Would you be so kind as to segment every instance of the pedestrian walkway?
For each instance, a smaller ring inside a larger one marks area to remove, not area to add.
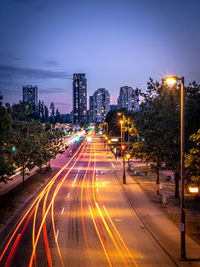
[[[118,169],[117,174],[118,180],[119,180],[124,191],[124,193],[128,200],[134,211],[137,215],[143,226],[156,240],[166,251],[175,261],[179,263],[179,266],[200,266],[200,246],[195,242],[188,236],[186,236],[186,254],[188,261],[180,261],[180,231],[178,227],[171,221],[163,211],[152,202],[144,192],[137,182],[126,172],[126,183],[124,186],[122,183],[122,171]]]

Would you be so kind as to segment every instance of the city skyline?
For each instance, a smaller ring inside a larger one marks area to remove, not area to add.
[[[0,90],[4,97],[4,102],[8,101],[12,103],[21,99],[21,89],[24,84],[37,84],[39,89],[39,98],[49,106],[53,100],[63,114],[72,111],[72,73],[86,73],[88,80],[88,95],[92,94],[97,88],[106,88],[111,94],[111,104],[117,104],[118,91],[120,87],[127,85],[134,88],[138,87],[144,90],[149,77],[159,81],[164,76],[171,74],[179,76],[185,76],[186,84],[195,80],[200,83],[200,57],[199,53],[200,39],[198,32],[200,24],[198,16],[198,11],[200,7],[200,2],[196,0],[179,0],[175,1],[169,0],[167,4],[156,0],[128,1],[92,1],[76,2],[59,0],[59,4],[53,0],[45,1],[33,0],[10,0],[0,2],[0,22],[5,27],[1,27],[0,62]]]

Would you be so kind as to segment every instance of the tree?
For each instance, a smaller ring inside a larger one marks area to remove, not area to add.
[[[49,113],[48,107],[46,105],[44,106],[44,110],[45,122],[47,122],[48,121]]]
[[[14,167],[13,162],[11,157],[12,153],[14,153],[15,148],[12,144],[12,140],[13,134],[11,126],[11,115],[9,109],[9,107],[5,108],[2,103],[3,98],[0,94],[0,182],[4,182],[5,183],[9,180],[9,176],[11,176],[14,172]]]
[[[53,102],[51,102],[50,106],[51,112],[51,116],[54,117],[55,115],[55,106]]]
[[[138,153],[143,155],[143,159],[148,160],[155,162],[155,164],[151,165],[152,171],[156,172],[156,183],[159,184],[159,176],[160,170],[164,167],[164,163],[169,166],[170,160],[169,162],[170,154],[174,160],[174,157],[177,153],[177,144],[179,147],[179,124],[178,107],[176,101],[177,98],[174,98],[174,93],[176,96],[177,92],[175,88],[170,91],[167,87],[156,82],[151,79],[148,83],[148,88],[147,92],[142,94],[145,100],[141,110],[135,114],[134,122],[138,130],[139,136],[142,136],[144,140],[144,144],[138,146]]]
[[[193,148],[190,149],[188,154],[186,154],[185,161],[185,165],[188,170],[188,174],[187,177],[188,183],[192,183],[200,185],[200,128],[196,133],[190,136],[190,141],[194,142],[193,143]]]
[[[56,109],[55,122],[61,122],[60,112],[59,112],[58,108]]]

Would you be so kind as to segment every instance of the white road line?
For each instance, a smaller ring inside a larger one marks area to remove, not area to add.
[[[63,207],[61,214],[63,215],[64,211],[65,208]]]
[[[121,164],[122,165],[124,164],[121,162],[122,161],[118,159],[118,160]]]
[[[114,164],[111,162],[112,167],[115,168]]]
[[[67,198],[70,196],[70,193],[68,193]]]
[[[73,182],[72,187],[74,187],[78,174],[78,172]]]
[[[110,161],[111,161],[110,157],[109,160]]]
[[[56,237],[56,241],[57,243],[59,232],[59,230],[57,230]]]

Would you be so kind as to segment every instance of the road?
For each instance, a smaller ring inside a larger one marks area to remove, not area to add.
[[[49,182],[25,212],[24,210],[24,215],[13,228],[8,239],[3,244],[0,251],[0,266],[73,266],[71,267],[81,266],[176,266],[144,227],[127,200],[116,176],[116,171],[122,168],[120,162],[107,157],[106,152],[98,137],[93,137],[92,143],[83,142],[71,159],[63,155],[59,156],[52,167],[58,170],[56,174]]]

